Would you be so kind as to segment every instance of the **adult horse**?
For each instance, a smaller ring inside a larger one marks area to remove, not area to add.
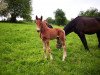
[[[85,49],[89,50],[85,36],[85,34],[92,34],[96,33],[97,34],[98,42],[99,42],[98,46],[100,49],[100,16],[99,18],[85,17],[79,16],[77,17],[70,22],[69,21],[68,25],[65,26],[64,29],[66,35],[67,35],[72,32],[74,32],[78,35],[82,42],[85,48]]]
[[[40,38],[42,39],[43,45],[45,56],[46,59],[47,57],[47,52],[50,57],[50,59],[53,59],[51,54],[51,50],[49,45],[49,41],[53,39],[57,39],[58,36],[62,44],[63,50],[63,56],[62,60],[64,61],[67,55],[66,54],[66,47],[65,38],[65,34],[64,30],[57,28],[50,28],[47,26],[47,22],[46,21],[42,21],[42,15],[41,18],[38,18],[36,15],[36,21],[37,31],[40,32]]]

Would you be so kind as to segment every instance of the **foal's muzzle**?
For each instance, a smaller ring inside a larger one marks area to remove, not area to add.
[[[37,32],[40,32],[40,30],[37,30]]]
[[[41,29],[37,28],[37,32],[40,32],[40,30]]]

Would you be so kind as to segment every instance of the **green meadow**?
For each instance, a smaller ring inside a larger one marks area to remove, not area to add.
[[[36,26],[35,23],[0,23],[0,75],[100,75],[100,49],[97,47],[98,43],[96,34],[90,35],[86,35],[86,37],[90,51],[89,53],[87,50],[85,50],[78,36],[74,33],[72,33],[66,36],[67,58],[63,63],[62,58],[62,54],[63,50],[61,48],[60,50],[56,49],[56,40],[54,40],[50,41],[50,46],[52,50],[53,59],[52,61],[50,60],[44,59],[43,54],[43,45],[39,35],[36,30]],[[55,26],[53,27],[57,27],[59,26]],[[64,27],[59,27],[62,28]]]

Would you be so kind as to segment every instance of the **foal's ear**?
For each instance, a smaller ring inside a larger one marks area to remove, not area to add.
[[[41,22],[43,18],[41,15]]]
[[[38,20],[37,14],[36,16],[36,20]]]

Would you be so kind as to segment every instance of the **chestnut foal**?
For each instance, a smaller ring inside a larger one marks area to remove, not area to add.
[[[58,28],[50,28],[45,24],[47,24],[46,21],[42,21],[42,15],[41,18],[38,18],[36,15],[36,22],[37,28],[37,32],[40,32],[40,38],[42,39],[44,52],[45,53],[45,57],[46,59],[49,54],[51,61],[53,58],[51,54],[51,50],[49,45],[49,41],[53,39],[57,39],[58,36],[61,41],[63,49],[63,56],[62,61],[64,61],[67,55],[66,54],[66,49],[65,38],[65,34],[64,30],[62,30]]]

